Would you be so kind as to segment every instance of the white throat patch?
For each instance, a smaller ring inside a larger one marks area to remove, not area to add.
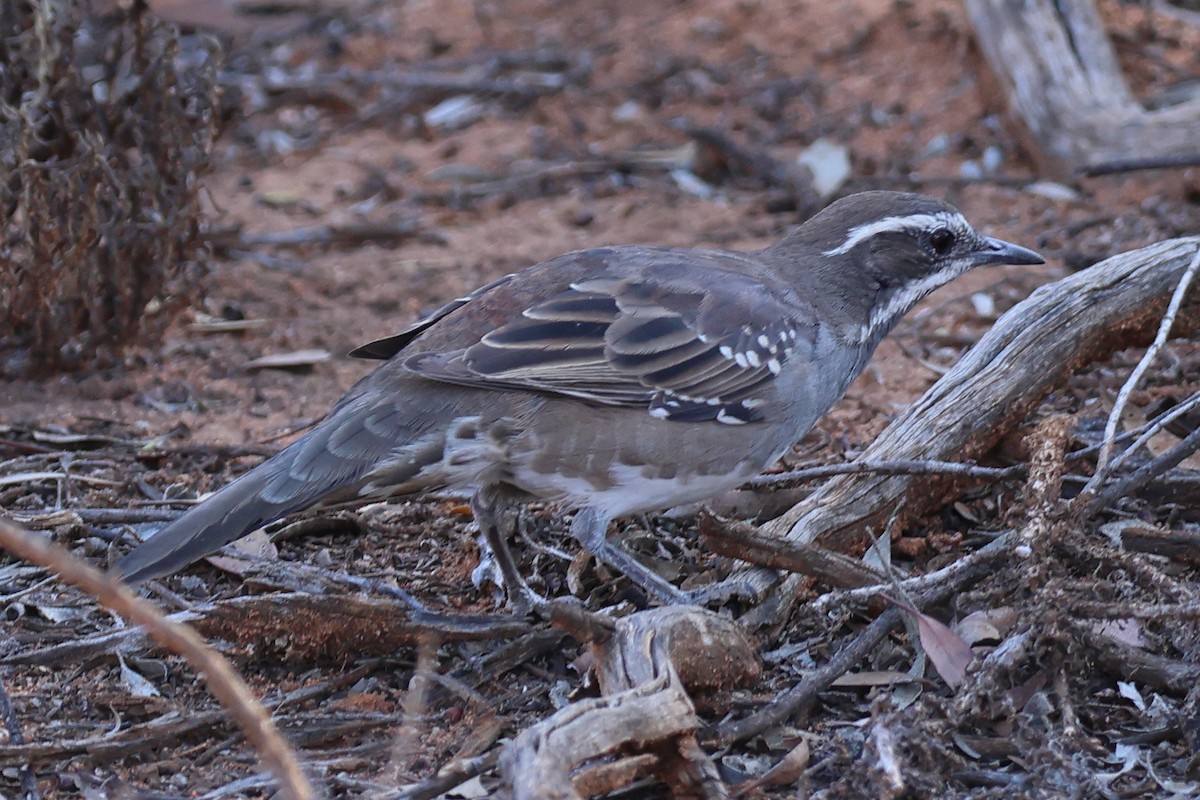
[[[935,290],[966,272],[972,267],[967,259],[957,259],[938,272],[931,274],[914,283],[908,285],[888,299],[885,304],[874,309],[866,326],[861,327],[857,332],[859,344],[873,339],[880,328],[888,328],[900,317],[909,311],[916,303]]]
[[[972,229],[966,219],[959,213],[944,211],[931,214],[917,214],[889,217],[857,226],[849,231],[845,240],[837,247],[824,251],[824,255],[829,256],[841,255],[848,252],[864,240],[882,233],[926,230],[931,232],[939,227],[945,227],[960,236]]]

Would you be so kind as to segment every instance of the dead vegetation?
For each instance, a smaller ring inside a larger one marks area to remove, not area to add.
[[[643,3],[569,5],[520,2],[537,33],[477,3],[358,8],[292,29],[287,46],[234,47],[222,84],[241,103],[230,150],[213,176],[220,216],[211,232],[220,259],[203,315],[138,355],[146,365],[75,385],[8,383],[11,400],[34,407],[0,431],[0,505],[13,517],[103,564],[201,490],[221,484],[323,410],[358,373],[323,354],[342,351],[531,258],[606,240],[751,246],[817,202],[818,172],[847,157],[842,191],[888,185],[947,193],[972,216],[1070,267],[985,275],[924,307],[882,349],[872,373],[773,474],[696,516],[621,521],[624,545],[686,588],[736,576],[740,590],[712,609],[652,609],[634,587],[577,550],[557,509],[534,506],[521,515],[514,543],[533,587],[561,599],[549,624],[509,617],[484,575],[468,511],[456,497],[305,516],[149,589],[173,622],[191,624],[243,673],[315,785],[338,797],[1162,797],[1193,793],[1200,778],[1200,643],[1196,545],[1200,542],[1200,348],[1196,344],[1196,175],[1185,171],[1050,183],[978,80],[987,71],[958,3],[856,2],[854,15],[828,4],[758,3],[660,10]],[[87,792],[214,798],[265,793],[278,786],[190,668],[40,569],[15,561],[0,569],[5,622],[0,791],[48,797]],[[1122,61],[1154,85],[1187,66],[1200,75],[1200,32],[1179,21],[1139,25],[1144,8],[1101,4]],[[966,52],[958,76],[935,63]]]
[[[93,16],[89,4],[79,1],[45,3],[16,1],[0,5],[0,142],[0,237],[0,321],[3,325],[0,371],[8,376],[110,365],[135,338],[159,336],[176,313],[197,298],[201,277],[198,174],[208,166],[216,124],[215,85],[217,48],[181,54],[177,34],[148,15],[140,3],[106,17]]]

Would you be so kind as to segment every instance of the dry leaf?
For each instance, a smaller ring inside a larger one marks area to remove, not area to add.
[[[1012,708],[1022,710],[1032,697],[1044,687],[1047,681],[1047,676],[1044,671],[1040,670],[1026,680],[1006,692]]]
[[[1119,694],[1131,702],[1137,707],[1139,711],[1145,712],[1147,707],[1146,701],[1133,683],[1125,681],[1118,681],[1117,686]]]
[[[921,645],[941,678],[953,689],[957,689],[964,681],[967,668],[974,658],[974,654],[969,645],[945,624],[919,611],[911,605],[893,598],[888,598],[897,606],[911,615],[917,623]]]
[[[1092,628],[1096,633],[1118,642],[1141,649],[1146,649],[1149,643],[1142,634],[1142,625],[1139,620],[1132,618],[1123,618],[1097,621],[1092,624]]]
[[[278,552],[269,535],[261,528],[236,541],[223,550],[221,554],[209,556],[206,560],[219,569],[237,576],[243,576],[248,565],[255,561],[276,559]],[[237,553],[244,554],[250,558],[240,558]]]
[[[160,693],[150,681],[127,665],[126,661],[118,650],[118,656],[121,675],[132,696],[144,698],[160,696]]]
[[[953,631],[968,644],[973,646],[982,641],[999,641],[1004,638],[1016,620],[1016,613],[1012,607],[1001,607],[993,609],[987,609],[974,612],[964,617],[952,626]]]
[[[810,750],[806,741],[801,739],[799,743],[794,747],[778,762],[765,773],[755,780],[756,785],[764,787],[790,785],[796,782],[807,768],[810,760]]]
[[[845,688],[854,688],[861,687],[865,688],[917,682],[921,682],[923,679],[905,672],[891,670],[873,671],[865,671],[843,674],[832,682],[831,686]]]

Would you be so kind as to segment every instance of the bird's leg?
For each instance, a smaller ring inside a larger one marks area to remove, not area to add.
[[[667,604],[690,604],[690,597],[644,565],[630,554],[611,542],[607,537],[609,517],[590,507],[585,507],[577,512],[572,522],[571,535],[596,558],[614,568],[629,578],[650,594]]]
[[[503,490],[496,487],[483,487],[471,497],[471,508],[477,522],[486,539],[502,575],[509,601],[518,615],[525,615],[531,611],[544,612],[549,602],[530,588],[521,575],[517,564],[507,543],[505,532],[501,528],[501,520],[508,516],[503,513],[508,505],[503,495]]]

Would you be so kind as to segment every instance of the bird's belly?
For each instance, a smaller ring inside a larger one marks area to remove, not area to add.
[[[645,467],[614,464],[600,481],[579,476],[569,477],[561,474],[537,472],[526,468],[514,470],[511,482],[528,493],[553,502],[560,502],[575,508],[586,506],[598,508],[615,517],[636,513],[666,509],[701,501],[743,484],[759,470],[743,463],[732,471],[720,474],[697,474],[672,477],[647,477]]]
[[[562,403],[546,408],[508,444],[508,482],[535,496],[577,507],[590,506],[605,510],[614,516],[663,509],[701,501],[746,482],[794,442],[791,433],[769,424],[730,425],[713,421],[693,423],[659,419],[627,409],[601,408]]]

